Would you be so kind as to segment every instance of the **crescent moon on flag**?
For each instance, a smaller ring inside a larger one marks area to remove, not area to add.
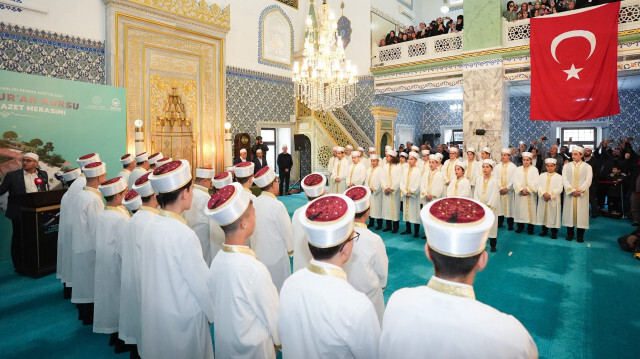
[[[563,33],[559,35],[554,38],[551,44],[551,53],[556,62],[560,63],[556,56],[556,48],[563,40],[574,37],[582,37],[589,41],[591,47],[590,52],[587,58],[588,60],[594,51],[596,46],[596,37],[592,32],[584,30],[574,30]]]

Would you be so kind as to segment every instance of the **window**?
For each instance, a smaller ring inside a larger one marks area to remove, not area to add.
[[[452,131],[453,143],[456,144],[461,145],[463,142],[463,131],[461,130],[454,130]]]
[[[263,144],[268,147],[268,151],[265,156],[267,163],[269,167],[275,170],[276,158],[277,154],[275,149],[276,149],[276,128],[262,128],[260,135],[262,136]]]
[[[568,146],[571,152],[573,146],[579,145],[585,148],[595,149],[596,145],[597,137],[597,127],[562,127],[561,130],[561,146]],[[568,144],[571,140],[571,145]]]

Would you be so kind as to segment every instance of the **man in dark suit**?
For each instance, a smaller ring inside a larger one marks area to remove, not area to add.
[[[256,156],[257,152],[258,149],[262,149],[264,155],[266,156],[267,151],[269,150],[267,145],[265,145],[263,141],[262,136],[257,136],[255,140],[255,144],[251,148],[253,156],[254,157]]]
[[[14,269],[18,269],[22,264],[21,222],[20,221],[20,203],[16,200],[16,196],[29,193],[44,191],[48,190],[48,176],[46,172],[41,170],[37,167],[39,158],[37,154],[33,153],[26,153],[22,159],[22,169],[7,173],[0,187],[0,196],[9,191],[8,204],[5,216],[11,220],[13,229],[11,247],[11,255],[14,266]]]
[[[265,158],[263,156],[263,152],[261,148],[257,149],[255,157],[253,158],[254,168],[254,173],[256,173],[262,168],[266,166],[267,166],[267,162]]]
[[[242,162],[249,162],[247,158],[247,150],[243,148],[243,149],[240,150],[240,157],[238,157],[233,160],[233,164],[234,166]]]
[[[288,193],[289,189],[290,177],[290,172],[293,165],[292,155],[288,153],[288,148],[285,144],[282,148],[282,153],[278,154],[277,160],[277,164],[279,173],[279,195],[283,195]]]

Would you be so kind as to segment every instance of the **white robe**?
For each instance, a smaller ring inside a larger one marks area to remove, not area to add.
[[[216,345],[215,351],[218,358],[276,358],[274,345],[281,345],[277,329],[279,300],[277,290],[273,284],[267,267],[255,258],[255,253],[246,246],[231,246],[223,244],[221,250],[212,263],[208,281],[210,294],[214,304],[214,338]]]
[[[151,224],[154,218],[159,212],[157,209],[145,206],[142,206],[131,218],[126,225],[122,243],[122,250],[121,254],[122,262],[120,308],[119,323],[119,338],[129,344],[137,344],[139,351],[143,350],[141,343],[142,334],[141,323],[141,284],[140,279],[141,245],[145,229]]]
[[[508,162],[506,165],[502,162],[496,166],[494,170],[499,186],[499,190],[505,187],[508,191],[507,194],[500,195],[500,204],[497,211],[499,216],[503,216],[509,218],[513,218],[515,214],[514,205],[514,200],[513,181],[514,173],[517,168],[512,162]]]
[[[422,358],[431,353],[438,358],[477,358],[481,359],[508,358],[538,358],[537,346],[524,326],[513,316],[506,314],[476,300],[473,287],[432,277],[427,286],[400,289],[393,294],[389,300],[384,317],[380,342],[380,358]]]
[[[478,178],[482,177],[482,173],[481,171],[482,167],[482,163],[477,160],[470,162],[469,163],[468,159],[464,161],[467,165],[467,168],[464,175],[469,181],[472,186],[473,187],[474,187],[477,179]]]
[[[285,282],[281,292],[278,327],[282,344],[283,359],[346,358],[357,358],[376,359],[378,355],[378,348],[380,325],[374,308],[367,296],[357,290],[347,281],[346,274],[340,267],[323,262],[312,260],[308,267],[296,272]]]
[[[563,166],[562,175],[565,194],[562,217],[562,225],[568,227],[576,227],[584,229],[589,229],[589,190],[592,180],[592,169],[590,165],[582,161],[578,163],[573,162]],[[571,194],[576,190],[580,191],[582,195],[576,198]]]
[[[449,159],[445,161],[441,168],[441,170],[443,173],[444,180],[445,184],[445,186],[447,182],[451,182],[456,180],[455,169],[455,162],[459,160],[457,158],[454,160]]]
[[[118,332],[119,322],[121,287],[121,261],[122,243],[124,236],[124,232],[129,216],[127,209],[121,206],[117,207],[106,206],[104,211],[100,214],[96,228],[96,252],[95,275],[95,301],[93,327],[93,332],[107,334]]]
[[[519,223],[534,224],[537,222],[537,195],[539,175],[538,171],[534,166],[529,166],[525,175],[525,170],[523,166],[519,166],[514,173],[513,186],[515,195],[514,202],[514,210],[515,208],[514,218],[515,222]],[[521,195],[521,193],[525,188],[531,193],[526,196]]]
[[[135,167],[134,169],[129,176],[127,181],[128,187],[128,188],[132,188],[135,183],[135,181],[148,172],[148,171],[143,168],[139,167]]]
[[[379,321],[382,322],[385,306],[383,292],[387,284],[389,263],[384,243],[381,237],[368,229],[366,225],[361,223],[355,223],[354,230],[360,234],[358,241],[354,243],[353,249],[350,258],[343,266],[344,271],[346,272],[349,283],[357,290],[365,294],[371,301],[376,311]]]
[[[78,193],[86,183],[85,177],[79,177],[65,193],[61,200],[60,206],[59,225],[57,249],[56,278],[68,287],[72,287],[71,278],[71,268],[70,264],[71,250],[71,240],[72,226],[74,218],[74,204],[75,198]],[[84,183],[83,185],[72,186],[78,181],[82,179]]]
[[[209,293],[207,281],[209,270],[203,258],[200,244],[197,236],[192,229],[188,227],[182,217],[172,212],[161,211],[143,233],[141,248],[142,255],[140,269],[141,291],[141,303],[142,351],[139,355],[144,358],[206,358],[213,359],[213,351],[209,323],[213,321],[213,304]]]
[[[333,174],[334,169],[334,165],[337,160],[337,157],[333,156],[329,159],[328,163],[327,168],[329,176],[328,181],[328,187],[329,185],[328,193],[334,193],[335,187],[335,183],[332,176]]]
[[[128,183],[128,180],[131,174],[131,171],[123,168],[118,174],[117,177],[121,177],[122,178]],[[130,186],[129,188],[131,188]]]
[[[302,224],[300,216],[304,215],[304,211],[306,210],[306,204],[295,210],[292,216],[292,238],[294,254],[293,255],[293,270],[294,272],[307,266],[308,262],[312,259],[312,256],[308,246],[308,238]]]
[[[354,185],[352,186],[363,185],[365,182],[367,171],[366,166],[361,162],[357,164],[353,164],[350,166],[348,179],[347,180],[347,185],[349,186]]]
[[[401,198],[404,204],[403,211],[403,221],[416,224],[420,224],[420,195],[421,173],[420,169],[416,166],[412,167],[407,167],[403,173],[400,183],[401,194]],[[407,193],[411,195],[411,197],[407,197]]]
[[[370,202],[370,217],[373,218],[378,219],[382,218],[382,198],[384,195],[382,185],[382,168],[379,166],[370,168],[367,172],[366,184],[371,191]]]
[[[219,243],[212,241],[212,232],[216,230],[216,227],[220,227],[210,217],[205,214],[205,209],[209,200],[211,197],[205,187],[198,185],[194,185],[194,190],[192,203],[190,209],[183,212],[183,215],[189,227],[194,230],[200,242],[204,259],[208,266],[210,266],[212,260],[219,251],[221,243]]]
[[[386,220],[396,221],[400,221],[400,184],[402,175],[401,166],[388,163],[383,167],[381,176],[382,178],[382,218]],[[386,188],[390,188],[392,191],[388,195],[384,192]]]
[[[95,258],[96,260],[96,233],[97,219],[104,209],[104,204],[100,192],[96,189],[89,187],[85,187],[78,194],[76,199],[75,216],[72,227],[72,272],[73,288],[71,302],[79,304],[94,302]]]
[[[341,161],[336,158],[336,161],[334,161],[334,169],[331,174],[331,178],[333,181],[333,190],[330,192],[335,193],[342,194],[346,191],[347,187],[347,180],[349,173],[349,163],[344,157]],[[337,178],[341,178],[339,182],[336,181]]]
[[[538,193],[537,220],[536,224],[544,226],[548,228],[561,228],[561,197],[563,190],[563,185],[562,176],[554,172],[551,177],[547,172],[544,172],[539,175],[538,188]],[[546,202],[543,197],[547,193],[552,197]]]
[[[444,178],[442,172],[437,169],[433,171],[427,169],[424,173],[421,180],[421,195],[422,203],[425,204],[429,202],[426,197],[428,195],[434,196],[433,197],[432,201],[446,196],[445,189]]]
[[[499,204],[499,188],[498,181],[492,176],[489,180],[485,180],[484,177],[477,177],[474,189],[474,194],[473,198],[478,201],[479,201],[488,206],[493,213],[495,218],[492,226],[489,232],[488,238],[497,238],[497,234],[498,230],[497,225],[498,218],[497,213],[497,208]]]
[[[460,179],[453,179],[447,187],[447,192],[446,190],[447,197],[459,197],[472,198],[473,194],[471,190],[471,185],[468,179],[464,177]]]
[[[278,291],[281,289],[283,283],[291,274],[291,265],[289,257],[294,251],[292,225],[286,207],[273,194],[263,191],[254,202],[256,218],[256,229],[253,234],[254,238],[254,245],[252,248],[256,255],[259,261],[265,265],[269,272],[274,284]]]

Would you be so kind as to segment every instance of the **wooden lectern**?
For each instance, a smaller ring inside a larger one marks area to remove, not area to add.
[[[61,199],[66,190],[54,190],[52,191],[29,193],[14,197],[20,207],[22,254],[22,266],[17,269],[17,273],[38,278],[56,271],[58,230]]]

